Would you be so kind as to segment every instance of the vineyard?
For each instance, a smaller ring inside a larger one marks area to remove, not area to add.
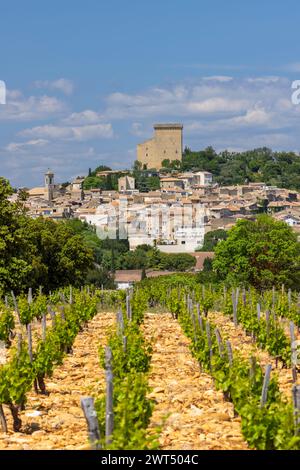
[[[284,289],[261,292],[252,289],[204,286],[197,283],[195,276],[178,274],[149,280],[145,279],[128,291],[111,291],[92,288],[63,288],[46,295],[41,290],[18,296],[11,292],[0,305],[0,425],[0,449],[104,449],[118,450],[147,449],[223,449],[300,450],[300,387],[298,379],[298,342],[300,327],[300,300],[297,292]]]

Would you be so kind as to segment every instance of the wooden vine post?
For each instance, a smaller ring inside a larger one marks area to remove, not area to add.
[[[269,388],[270,378],[272,366],[271,364],[268,364],[266,367],[262,390],[260,404],[261,408],[266,404],[267,400],[268,386]]]
[[[232,297],[233,313],[233,317],[234,325],[237,326],[238,324],[237,317],[237,313],[238,295],[238,288],[235,293],[234,288],[232,291]]]
[[[261,308],[260,303],[257,303],[257,317],[258,321],[260,321],[261,315]]]
[[[203,321],[200,311],[200,306],[198,302],[196,308],[197,310],[197,314],[198,322],[201,333],[205,332],[204,331]]]
[[[95,412],[94,399],[91,397],[85,397],[81,399],[81,406],[87,423],[88,429],[89,440],[91,444],[92,449],[97,450],[101,449],[100,438],[100,432],[98,420],[96,410]]]
[[[291,350],[292,374],[293,383],[297,383],[297,342],[295,336],[295,326],[293,322],[291,321],[289,325],[290,333],[291,346]]]
[[[113,403],[113,383],[112,360],[112,352],[108,345],[105,349],[105,354],[106,376],[106,408],[105,431],[105,435],[106,445],[110,445],[112,442],[112,435],[114,426]]]
[[[231,344],[229,340],[226,340],[227,355],[228,355],[229,366],[232,367],[233,363],[233,355],[232,348]]]
[[[22,325],[20,313],[18,306],[18,304],[15,295],[13,291],[11,291],[11,295],[13,300],[14,308],[17,315],[19,326],[21,337],[22,335],[23,325]]]
[[[122,336],[123,336],[124,332],[124,321],[123,314],[121,309],[120,308],[117,312],[117,330],[119,335]]]
[[[299,436],[300,434],[300,385],[294,385],[292,391],[293,397],[294,417],[295,431],[295,436]]]
[[[219,351],[220,357],[224,358],[224,348],[220,332],[218,328],[215,328],[215,334],[218,344]]]
[[[27,332],[28,346],[28,350],[30,361],[32,364],[33,360],[32,341],[32,330],[30,322],[27,326]]]
[[[207,320],[206,323],[206,332],[208,345],[209,349],[210,366],[210,370],[212,373],[212,359],[213,355],[212,344],[211,335],[210,324]]]
[[[29,288],[28,293],[28,299],[27,297],[28,301],[29,306],[32,302],[33,300],[32,292],[32,288]]]
[[[7,423],[4,412],[2,404],[0,404],[0,418],[1,428],[3,433],[7,433],[8,432]]]
[[[52,323],[52,328],[54,329],[56,325],[56,315],[54,311],[52,310],[51,306],[48,305],[47,308],[47,310],[51,317]]]
[[[28,352],[31,364],[33,362],[33,358],[32,339],[32,327],[30,322],[27,326],[27,332],[28,348]],[[34,389],[37,394],[38,392],[38,385],[36,377],[34,380]]]
[[[130,296],[129,292],[127,292],[126,299],[126,312],[128,320],[131,321],[132,319],[132,310],[130,300]]]
[[[45,312],[42,316],[41,322],[42,328],[42,340],[45,341],[46,339],[46,335],[47,323],[46,316]]]
[[[292,299],[292,293],[290,288],[288,291],[288,307],[290,311]]]

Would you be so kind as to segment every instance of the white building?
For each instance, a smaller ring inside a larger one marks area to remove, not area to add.
[[[213,177],[212,173],[205,171],[198,171],[200,172],[193,173],[193,177],[192,184],[194,186],[209,186],[211,185],[213,181]]]

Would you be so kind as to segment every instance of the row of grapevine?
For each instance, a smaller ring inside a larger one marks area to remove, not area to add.
[[[148,435],[147,431],[154,404],[147,396],[150,391],[148,384],[148,375],[152,351],[151,344],[145,340],[141,327],[147,306],[147,297],[143,290],[137,290],[132,294],[128,294],[117,313],[114,329],[110,333],[105,350],[100,351],[100,364],[106,371],[106,390],[102,390],[96,400],[95,404],[98,420],[96,427],[97,431],[92,437],[92,445],[97,448],[119,450],[148,449],[153,449],[157,447],[156,434]],[[83,400],[83,409],[85,409],[85,403],[90,403],[91,397]],[[95,428],[94,421],[91,427]]]
[[[8,406],[12,414],[14,431],[19,431],[22,424],[19,413],[25,406],[27,393],[34,387],[37,393],[47,393],[45,385],[45,377],[50,377],[55,367],[62,364],[64,356],[72,351],[72,345],[77,335],[85,325],[97,312],[99,306],[112,305],[120,296],[119,292],[109,293],[99,291],[70,289],[67,297],[67,291],[60,290],[47,297],[40,293],[35,298],[22,296],[16,299],[12,296],[6,300],[0,316],[2,328],[6,335],[9,329],[9,335],[13,335],[15,323],[18,323],[17,344],[10,348],[8,361],[0,366],[0,418],[3,432],[7,432],[7,425],[3,405]],[[32,330],[39,333],[32,342]],[[14,306],[10,305],[10,299]]]
[[[209,288],[197,284],[195,278],[187,277],[187,283],[184,276],[178,276],[163,279],[154,287],[154,291],[159,292],[161,302],[166,306],[172,306],[176,315],[176,308],[180,308],[180,299],[178,299],[178,289],[186,295],[191,297],[193,301],[199,304],[199,308],[206,314],[211,309],[229,315],[236,325],[240,324],[248,335],[250,335],[259,346],[277,359],[281,361],[284,367],[290,367],[297,358],[296,326],[300,326],[300,307],[297,293],[285,292],[283,288],[279,293],[274,290],[263,293],[258,292],[253,289],[235,289],[228,290],[222,286],[217,289]],[[149,281],[143,281],[145,286],[149,285]],[[294,366],[294,380],[296,372]]]
[[[251,358],[247,361],[241,357],[238,351],[233,351],[229,342],[223,340],[219,331],[207,318],[207,311],[220,302],[224,305],[224,292],[205,289],[201,286],[195,285],[191,279],[186,284],[182,278],[178,288],[178,278],[165,278],[144,281],[138,286],[138,290],[143,290],[148,298],[149,306],[164,305],[179,321],[184,331],[191,338],[191,349],[203,369],[213,376],[216,388],[221,389],[227,399],[231,400],[237,413],[241,416],[243,435],[251,447],[259,449],[300,449],[299,396],[299,387],[294,386],[293,393],[295,407],[283,397],[279,390],[277,376],[270,378],[270,366],[265,373],[255,358]],[[238,321],[249,319],[250,314],[239,305],[240,313],[238,317]],[[269,324],[268,334],[273,335],[273,341],[282,336],[275,336],[275,332]],[[289,343],[282,342],[280,348],[282,352],[286,346],[288,351],[287,356],[291,353],[288,349]],[[257,335],[257,340],[262,341],[262,328]],[[285,293],[281,293],[278,297],[280,302]],[[230,311],[232,315],[237,312]],[[281,311],[282,317],[285,312]],[[279,319],[277,326],[279,328]]]

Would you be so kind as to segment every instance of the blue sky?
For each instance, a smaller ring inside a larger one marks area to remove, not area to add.
[[[110,0],[62,1],[11,0],[1,3],[0,42],[1,46],[0,79],[5,81],[7,88],[7,105],[0,105],[0,174],[9,178],[14,185],[41,185],[43,172],[51,166],[60,181],[68,180],[100,164],[107,164],[114,168],[129,168],[135,159],[136,144],[151,136],[153,122],[173,121],[184,123],[184,144],[196,150],[211,145],[218,150],[226,149],[239,150],[265,145],[280,150],[300,151],[300,106],[291,104],[291,82],[300,78],[299,26],[300,3],[292,0],[283,2],[267,0],[240,1],[174,0]]]

